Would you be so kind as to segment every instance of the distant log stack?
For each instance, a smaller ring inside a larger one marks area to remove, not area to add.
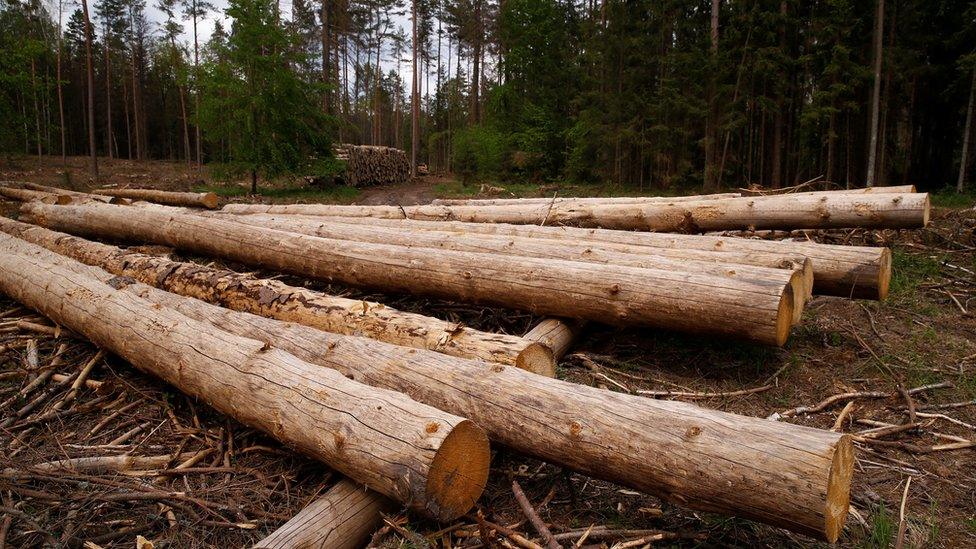
[[[356,187],[375,185],[390,185],[404,183],[409,179],[410,167],[405,151],[390,147],[344,144],[340,144],[335,147],[336,157],[346,163],[345,179],[347,184]]]
[[[216,209],[218,205],[218,196],[212,192],[199,193],[191,192],[174,192],[151,189],[100,189],[93,192],[100,195],[146,201],[165,205]]]

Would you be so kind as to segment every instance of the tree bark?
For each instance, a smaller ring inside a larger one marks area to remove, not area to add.
[[[81,0],[85,25],[85,38],[87,77],[87,108],[88,130],[90,162],[90,169],[92,178],[98,179],[98,168],[95,138],[94,93],[94,72],[92,54],[92,29],[87,0]]]
[[[0,196],[14,200],[23,202],[27,202],[37,200],[45,203],[65,205],[71,203],[71,198],[66,195],[58,195],[41,191],[30,190],[4,186],[0,186]]]
[[[77,199],[80,203],[91,201],[110,203],[126,203],[125,199],[107,197],[60,188],[48,186],[27,182],[21,184],[24,188],[60,196],[68,196],[73,199]]]
[[[378,303],[337,297],[267,279],[257,279],[250,276],[133,252],[0,217],[0,230],[80,262],[103,269],[115,275],[131,277],[145,284],[233,309],[283,321],[298,323],[333,333],[364,336],[389,343],[422,349],[428,349],[450,355],[511,365],[550,377],[556,375],[553,353],[535,339],[483,332],[431,317],[396,310]]]
[[[63,167],[67,165],[66,156],[66,134],[62,78],[63,35],[62,23],[63,0],[58,0],[58,23],[57,30],[58,36],[56,58],[56,73],[57,89],[59,112],[60,138],[60,151]]]
[[[0,235],[0,291],[124,358],[143,371],[159,377],[193,397],[205,400],[218,410],[264,432],[424,514],[446,521],[464,514],[479,497],[487,480],[489,452],[486,434],[472,422],[419,403],[397,392],[370,387],[349,379],[340,372],[306,362],[264,341],[233,335],[140,298],[121,288],[126,282],[116,279],[107,284],[61,265],[69,260],[54,261],[47,251],[5,235]]]
[[[543,319],[525,334],[523,338],[541,343],[548,347],[557,361],[563,357],[585,326],[585,322],[573,319],[565,319],[550,317]]]
[[[970,141],[971,137],[974,113],[974,94],[976,94],[976,65],[972,70],[973,74],[969,96],[968,100],[966,122],[965,122],[959,174],[957,182],[957,192],[962,193],[964,190],[968,161]]]
[[[670,257],[682,257],[682,254],[706,251],[721,254],[729,254],[727,262],[757,265],[774,266],[785,260],[811,259],[814,276],[814,293],[856,298],[883,299],[887,296],[891,274],[891,251],[887,248],[819,244],[810,242],[775,241],[701,235],[688,235],[544,226],[369,218],[338,217],[324,219],[349,224],[396,227],[406,230],[428,230],[565,240],[594,245],[617,244],[646,247],[654,254],[666,254]],[[697,255],[688,256],[704,260],[709,256]],[[312,220],[323,220],[323,218],[305,218]]]
[[[286,205],[230,204],[222,210],[231,213],[267,213],[380,218],[525,224],[576,225],[612,229],[675,232],[700,232],[730,230],[775,229],[888,228],[917,228],[926,226],[929,216],[929,194],[886,194],[851,195],[847,194],[747,197],[683,202],[677,201],[641,204],[564,204],[516,206],[406,206]]]
[[[26,203],[22,211],[43,226],[72,233],[152,242],[314,278],[395,292],[421,294],[530,310],[541,314],[588,319],[614,324],[634,324],[736,337],[773,345],[783,345],[788,335],[793,313],[791,288],[747,283],[709,275],[575,262],[426,249],[325,239],[186,214],[166,213],[140,208],[109,207],[96,204],[81,206],[52,206]]]
[[[419,100],[417,66],[418,43],[417,24],[417,0],[412,0],[412,74],[411,97],[411,148],[410,177],[415,178],[417,174],[417,149],[419,145]]]
[[[105,36],[103,38],[104,45],[105,65],[106,120],[106,147],[109,160],[114,159],[113,146],[113,142],[114,138],[113,134],[111,100],[111,71],[110,48],[110,33],[108,27],[108,22],[106,22]]]
[[[554,240],[544,241],[540,239],[430,231],[406,231],[402,229],[345,224],[326,221],[310,221],[284,216],[277,217],[259,214],[242,216],[214,215],[221,219],[227,219],[255,226],[337,240],[488,254],[593,263],[675,272],[698,273],[728,280],[737,280],[745,284],[758,284],[781,290],[785,287],[791,290],[793,303],[793,323],[799,322],[807,296],[812,292],[813,280],[812,264],[805,260],[784,262],[772,267],[697,260],[686,256],[678,259],[648,253],[648,249],[607,249],[611,246],[597,246]],[[721,259],[721,255],[709,259]]]
[[[884,13],[885,0],[877,0],[877,7],[875,19],[874,40],[874,50],[873,71],[874,75],[869,132],[869,139],[868,162],[865,182],[867,187],[871,187],[875,185],[876,164],[878,143],[879,111],[883,47]]]
[[[175,206],[213,209],[217,208],[218,198],[216,194],[211,192],[202,193],[186,192],[175,192],[150,189],[96,189],[94,194],[145,201]]]
[[[393,502],[384,496],[364,488],[349,480],[342,479],[320,497],[316,499],[283,525],[255,545],[252,549],[298,549],[315,547],[334,549],[361,549],[383,522],[382,513],[393,511]]]
[[[854,451],[849,435],[700,408],[689,403],[643,398],[547,378],[502,365],[466,360],[421,350],[409,350],[359,337],[344,336],[228,310],[135,283],[121,290],[245,338],[259,338],[306,361],[337,370],[356,381],[408,394],[417,400],[453,413],[464,413],[485,428],[492,439],[525,454],[668,499],[691,508],[746,517],[831,541],[839,537],[847,512]],[[98,271],[34,246],[36,254],[52,258],[78,272]],[[90,276],[112,278],[105,272]],[[125,282],[116,278],[117,287]]]
[[[674,202],[686,202],[700,200],[709,200],[725,198],[735,198],[740,197],[741,193],[719,193],[713,194],[672,197],[663,196],[659,197],[555,197],[514,198],[500,199],[437,199],[430,201],[432,205],[454,206],[463,205],[477,205],[482,206],[493,205],[539,205],[560,204],[586,205],[603,204],[632,204]]]

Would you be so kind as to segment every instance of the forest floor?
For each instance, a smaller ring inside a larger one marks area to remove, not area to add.
[[[976,547],[976,448],[931,452],[931,446],[953,442],[946,435],[976,441],[976,320],[970,310],[976,306],[976,211],[972,203],[944,197],[928,228],[914,231],[811,231],[810,237],[826,242],[891,246],[895,254],[891,297],[883,303],[816,296],[783,349],[649,330],[591,326],[559,366],[558,377],[615,391],[683,391],[703,394],[688,398],[703,406],[760,417],[819,402],[841,392],[880,392],[888,396],[856,399],[851,413],[839,428],[851,433],[870,428],[863,420],[900,424],[907,422],[906,402],[897,389],[935,386],[912,395],[917,409],[942,416],[921,418],[922,427],[885,438],[883,443],[858,446],[851,515],[838,547],[888,548],[897,534],[907,479],[912,478],[904,503],[906,547]],[[232,421],[110,356],[99,361],[89,377],[102,385],[82,391],[65,414],[43,415],[44,404],[0,430],[0,466],[23,470],[39,462],[89,455],[193,453],[197,460],[186,472],[142,475],[38,473],[0,480],[0,534],[14,547],[36,546],[47,537],[75,547],[88,540],[104,547],[129,547],[137,534],[156,542],[156,547],[243,546],[269,533],[336,481],[326,466],[293,454],[270,438]],[[479,503],[488,519],[534,536],[511,493],[511,479],[517,479],[554,533],[604,526],[611,529],[655,529],[701,536],[671,543],[683,547],[820,547],[816,541],[750,521],[696,512],[497,448],[488,488]],[[47,364],[63,345],[60,371],[71,374],[94,356],[96,348],[67,334],[47,334],[11,321],[46,322],[4,297],[0,300],[0,418],[9,417],[26,403],[11,398],[24,383],[17,375],[31,359],[30,341],[37,343],[36,361]],[[440,317],[482,329],[522,335],[537,319],[532,314],[446,301],[380,294],[282,276],[286,282]],[[400,513],[374,537],[377,547],[456,547],[477,540],[477,528],[471,518],[443,526]],[[180,165],[102,163],[108,183],[178,189],[213,187],[215,183],[187,175]],[[475,194],[482,189],[441,178],[427,178],[404,187],[347,191],[341,202],[422,203],[438,196]],[[55,161],[41,165],[25,159],[15,166],[0,166],[0,180],[27,180],[64,186]],[[819,412],[790,418],[789,422],[832,429],[843,402]],[[524,185],[511,190],[521,195],[548,195],[556,189]],[[276,200],[328,200],[310,192],[272,196]],[[76,188],[85,188],[83,158],[70,177]],[[44,393],[48,405],[63,397],[64,386]],[[749,395],[721,396],[721,392],[763,388]],[[566,194],[586,194],[587,187],[575,187]]]

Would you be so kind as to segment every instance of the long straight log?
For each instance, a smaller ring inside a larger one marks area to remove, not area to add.
[[[201,193],[189,192],[175,192],[150,189],[99,189],[93,192],[99,195],[145,201],[174,206],[216,209],[218,205],[218,196],[212,192]]]
[[[0,186],[0,196],[21,202],[40,201],[45,203],[63,205],[70,204],[72,200],[70,196],[25,189],[4,186]]]
[[[926,226],[929,218],[929,196],[924,194],[883,194],[812,196],[806,194],[733,198],[684,202],[678,201],[644,204],[609,204],[501,206],[407,206],[269,205],[232,204],[225,206],[224,211],[231,213],[281,213],[328,216],[365,217],[494,223],[569,225],[615,229],[675,232],[700,232],[720,230],[771,229],[890,228],[916,228]]]
[[[684,253],[688,251],[709,251],[729,254],[728,262],[772,266],[786,258],[809,258],[813,262],[814,292],[819,294],[868,299],[883,299],[887,296],[891,275],[891,253],[888,248],[833,245],[804,242],[760,240],[723,236],[667,234],[599,229],[503,224],[340,217],[288,216],[314,221],[330,221],[350,224],[393,227],[403,230],[428,230],[565,240],[580,243],[620,244],[655,248],[654,253]]]
[[[695,259],[688,253],[677,259],[654,253],[648,248],[627,247],[622,245],[595,246],[591,244],[530,238],[429,231],[406,231],[388,228],[296,219],[291,216],[275,216],[263,214],[233,216],[232,220],[252,225],[331,239],[432,248],[447,250],[607,264],[616,266],[646,268],[679,272],[689,272],[743,280],[754,283],[769,284],[779,288],[789,286],[793,294],[794,312],[793,323],[799,322],[806,299],[812,293],[813,271],[810,260],[779,261],[776,266],[731,265],[727,262],[717,262],[724,257],[709,251],[700,253],[713,255],[705,260]],[[228,214],[211,214],[226,219]]]
[[[0,217],[0,231],[4,232],[89,265],[96,266],[116,275],[129,276],[146,284],[234,309],[281,320],[295,322],[335,333],[364,336],[395,344],[438,351],[451,355],[513,365],[543,375],[554,376],[555,363],[552,353],[545,345],[530,339],[479,331],[457,324],[418,314],[404,312],[373,302],[342,298],[270,280],[139,253]]]
[[[372,387],[350,380],[338,371],[310,364],[261,340],[231,334],[167,308],[154,305],[134,295],[62,266],[49,258],[52,253],[4,234],[0,236],[0,291],[131,362],[135,367],[165,380],[191,396],[207,401],[216,409],[266,433],[422,513],[446,521],[465,513],[479,497],[487,480],[489,453],[486,434],[474,423],[414,401],[397,392]]]
[[[396,292],[417,293],[530,310],[542,314],[594,320],[614,324],[635,324],[743,338],[767,344],[782,345],[787,339],[793,316],[792,289],[708,275],[587,263],[417,248],[326,239],[192,215],[160,212],[150,209],[93,204],[84,206],[55,206],[28,203],[21,210],[36,223],[68,233],[152,242],[303,276]]]
[[[454,413],[463,413],[484,428],[492,439],[525,454],[668,499],[691,508],[746,517],[832,541],[840,534],[848,508],[850,483],[853,466],[853,448],[849,435],[700,408],[689,403],[643,398],[547,378],[510,367],[395,346],[363,338],[339,335],[226,309],[116,278],[113,284],[144,299],[243,337],[258,337],[309,362],[337,370],[360,382],[409,394],[417,400]],[[25,242],[38,256],[82,272],[99,271]]]
[[[826,195],[831,193],[842,194],[866,194],[917,193],[915,185],[901,185],[899,186],[880,187],[880,186],[861,188],[833,190],[829,191],[817,191],[798,193],[792,192],[792,189],[768,189],[762,190],[740,189],[741,196],[765,196],[787,194],[805,194],[809,195],[813,194]]]
[[[468,199],[436,199],[431,201],[431,205],[451,206],[464,205],[546,205],[558,203],[563,204],[589,205],[598,204],[635,204],[669,202],[684,202],[700,200],[711,200],[725,198],[738,198],[741,193],[718,193],[716,194],[670,197],[552,197],[514,198]]]

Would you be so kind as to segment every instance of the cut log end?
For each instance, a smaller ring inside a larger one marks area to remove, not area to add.
[[[218,206],[218,197],[214,192],[209,192],[202,195],[201,201],[202,205],[209,209],[216,209]]]
[[[781,347],[786,343],[793,325],[795,304],[793,296],[794,292],[793,285],[789,284],[784,289],[780,300],[777,314],[776,325],[775,345]]]
[[[556,369],[556,362],[552,351],[546,345],[539,343],[532,343],[520,352],[516,359],[516,367],[540,375],[552,378],[555,377]]]
[[[922,227],[926,227],[929,223],[930,217],[931,203],[930,196],[927,192],[925,195],[923,209]]]
[[[884,248],[880,255],[879,262],[877,286],[877,300],[885,300],[889,292],[892,273],[892,254],[890,248]]]
[[[846,435],[840,438],[835,448],[828,479],[827,494],[825,512],[825,528],[824,535],[827,541],[831,543],[836,542],[844,526],[847,515],[849,511],[851,476],[852,478],[854,455],[853,444],[850,436]]]
[[[815,281],[813,261],[809,258],[805,258],[801,267],[800,267],[802,271],[804,284],[806,285],[806,298],[809,299],[813,297],[814,279]]]
[[[428,502],[432,508],[428,509],[431,515],[443,521],[450,521],[469,511],[482,493],[487,483],[490,461],[489,441],[485,432],[472,421],[466,420],[460,423],[445,437],[432,462],[428,474],[426,490]]]

